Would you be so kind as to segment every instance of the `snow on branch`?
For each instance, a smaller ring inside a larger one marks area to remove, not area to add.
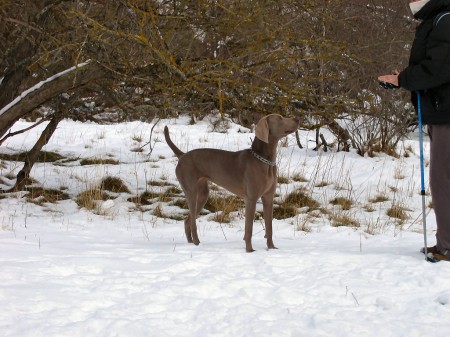
[[[37,83],[37,84],[30,88],[24,91],[12,101],[8,104],[3,107],[0,111],[0,116],[2,115],[10,109],[17,104],[29,94],[39,89],[44,85],[52,81],[65,75],[66,74],[83,67],[90,63],[90,60],[87,61],[76,65],[63,71],[52,76],[44,80]]]

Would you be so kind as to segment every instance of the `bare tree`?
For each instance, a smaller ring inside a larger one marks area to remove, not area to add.
[[[405,46],[410,40],[414,23],[407,17],[405,5],[385,0],[371,0],[363,2],[357,0],[253,1],[236,0],[223,2],[209,0],[161,1],[48,0],[35,2],[20,0],[0,3],[0,24],[4,27],[0,39],[4,47],[0,52],[0,136],[4,136],[18,119],[28,116],[41,105],[52,106],[56,117],[80,118],[79,106],[85,95],[98,98],[99,106],[111,105],[123,112],[122,118],[140,118],[157,114],[188,113],[195,119],[215,111],[239,120],[252,120],[252,116],[276,112],[286,114],[300,113],[295,106],[301,106],[304,114],[310,118],[309,128],[327,126],[346,147],[353,145],[362,154],[376,149],[389,150],[404,132],[409,112],[378,90],[375,78],[379,72],[396,62],[400,68],[406,61]],[[373,128],[373,132],[357,133],[362,122],[365,127]],[[70,99],[61,100],[62,94]]]

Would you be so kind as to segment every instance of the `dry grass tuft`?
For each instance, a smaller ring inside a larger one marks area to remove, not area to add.
[[[218,195],[210,195],[207,202],[204,207],[206,209],[211,212],[218,212],[220,211],[228,213],[242,209],[244,207],[244,203],[242,199],[234,195],[225,196],[217,194]]]
[[[174,185],[166,181],[156,180],[152,180],[147,182],[147,184],[150,186],[161,187],[170,186],[174,186]]]
[[[187,203],[185,199],[185,198],[179,198],[173,202],[173,205],[183,209],[186,209],[187,211],[188,207]]]
[[[230,223],[231,221],[230,213],[228,212],[223,211],[221,212],[217,212],[209,219],[211,220],[220,223]]]
[[[210,195],[204,208],[209,211],[215,213],[211,220],[221,223],[230,223],[231,221],[230,213],[239,211],[245,207],[244,203],[242,199],[234,195],[227,195],[225,196],[220,193],[216,193],[215,195]]]
[[[309,224],[312,218],[310,215],[309,215],[304,218],[300,220],[298,218],[297,221],[296,230],[304,232],[309,233],[312,231],[311,227]]]
[[[319,188],[321,187],[325,187],[331,184],[325,181],[322,181],[318,183],[314,186]]]
[[[167,215],[163,213],[162,207],[161,204],[157,204],[157,205],[153,211],[152,214],[157,217],[162,218],[167,218]]]
[[[150,205],[156,202],[162,202],[167,203],[171,201],[182,193],[181,189],[169,183],[161,181],[150,181],[147,185],[161,187],[170,186],[165,191],[159,192],[146,191],[141,194],[127,199],[127,201],[135,203],[139,205]],[[175,204],[179,201],[177,200]]]
[[[335,205],[341,206],[343,210],[350,210],[353,204],[353,201],[350,199],[343,197],[337,197],[330,201],[331,204],[337,206]]]
[[[109,191],[116,193],[130,193],[130,191],[123,181],[119,178],[113,177],[107,177],[102,180],[101,185],[101,189]]]
[[[155,199],[159,198],[160,195],[161,194],[148,191],[145,191],[140,195],[128,198],[127,201],[135,203],[139,205],[150,205],[154,203],[155,201]]]
[[[167,202],[165,203],[172,201],[174,198],[175,197],[179,196],[182,192],[183,191],[179,188],[174,186],[172,186],[165,190],[164,192],[160,193],[158,198],[160,202]]]
[[[278,219],[285,219],[293,217],[297,215],[298,213],[297,207],[293,206],[295,205],[284,203],[280,203],[282,204],[274,205],[273,214],[273,218]]]
[[[56,189],[47,189],[39,187],[28,187],[24,189],[30,193],[26,197],[28,201],[36,204],[41,205],[45,203],[55,203],[61,200],[67,200],[71,198],[68,194]]]
[[[386,195],[382,195],[380,194],[369,200],[369,202],[374,203],[380,203],[388,201],[389,199]]]
[[[295,216],[299,213],[298,209],[308,207],[308,212],[319,209],[320,203],[308,196],[304,188],[299,188],[289,194],[279,203],[275,203],[273,213],[273,217],[277,219],[283,219],[290,218]]]
[[[358,221],[350,216],[345,214],[335,214],[330,217],[331,225],[334,227],[344,227],[342,226],[356,228],[360,227],[360,225]]]
[[[290,181],[288,177],[282,176],[278,176],[277,179],[278,184],[289,184]]]
[[[106,164],[114,165],[118,165],[119,163],[119,161],[113,159],[97,158],[88,158],[80,160],[80,164],[81,166],[92,165],[108,165]]]
[[[98,202],[107,200],[112,198],[108,195],[108,194],[103,191],[102,191],[100,187],[92,187],[82,192],[77,196],[76,201],[79,207],[88,209],[89,210],[98,211]]]
[[[35,162],[54,162],[58,160],[64,159],[65,157],[55,152],[45,151],[41,151],[38,156],[38,158]],[[24,162],[28,156],[28,152],[19,152],[21,153],[13,154],[0,154],[0,159],[4,160],[13,161],[19,161]]]
[[[294,206],[298,208],[308,207],[309,211],[315,210],[319,209],[320,205],[320,203],[315,200],[307,194],[306,190],[303,188],[298,188],[298,189],[294,191],[287,195],[283,202],[285,204],[289,204]]]
[[[302,174],[297,173],[292,176],[292,180],[296,182],[308,182],[310,181],[301,175]]]
[[[409,217],[408,213],[406,208],[398,204],[396,204],[394,203],[386,212],[386,214],[390,217],[398,219],[402,221],[406,221]]]

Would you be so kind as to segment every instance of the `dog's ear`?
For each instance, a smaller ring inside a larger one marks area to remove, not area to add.
[[[267,120],[267,116],[262,118],[261,118],[257,124],[256,125],[255,130],[255,134],[257,138],[266,143],[270,142],[269,141],[268,139],[269,135],[269,128]]]

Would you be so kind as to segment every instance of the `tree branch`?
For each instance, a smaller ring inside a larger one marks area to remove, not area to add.
[[[82,68],[74,71],[67,72],[53,80],[44,83],[38,88],[30,92],[20,100],[13,105],[8,109],[2,109],[2,112],[0,116],[0,136],[4,135],[7,131],[16,121],[43,104],[49,100],[63,93],[85,85],[91,81],[98,79],[104,76],[103,70],[98,66],[94,64],[89,64]]]

